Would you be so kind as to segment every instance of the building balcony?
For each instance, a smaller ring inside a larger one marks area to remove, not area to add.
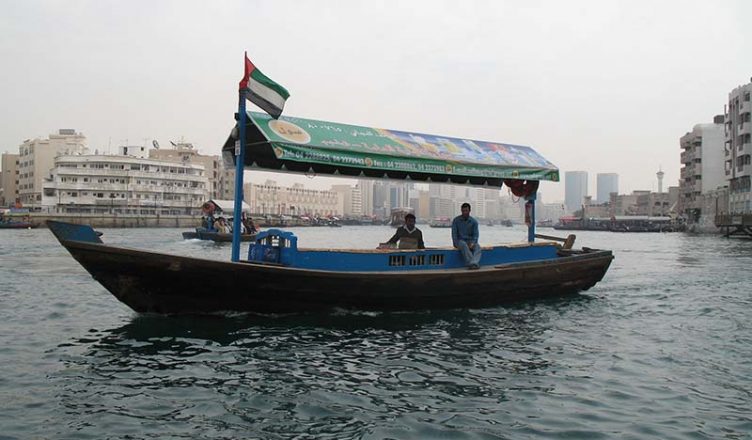
[[[752,106],[750,102],[751,101],[743,101],[740,105],[739,110],[739,114],[747,113],[752,112]]]
[[[120,170],[105,168],[80,168],[56,167],[59,176],[109,176],[124,177],[128,175],[128,170]]]
[[[126,191],[128,188],[127,184],[123,183],[101,183],[93,184],[90,182],[58,182],[55,186],[50,188],[56,188],[61,191],[76,191],[99,192]]]
[[[749,134],[752,132],[751,127],[752,123],[748,122],[742,122],[737,128],[737,134],[740,136],[745,134]]]
[[[695,167],[690,165],[691,166],[682,167],[680,171],[680,178],[683,179],[690,177],[692,177],[696,175],[695,171]]]
[[[203,180],[206,178],[202,174],[158,172],[151,172],[139,170],[124,170],[104,168],[78,168],[56,167],[59,176],[81,176],[104,177],[127,177],[131,179],[138,178],[148,180],[172,180],[176,181],[195,180]]]
[[[131,184],[127,186],[128,190],[136,192],[155,193],[185,194],[202,194],[209,191],[206,188],[192,187],[157,186],[153,185],[145,185]],[[120,185],[124,188],[126,185]]]
[[[690,149],[681,153],[680,158],[680,160],[682,164],[686,164],[690,163],[694,160],[695,156],[695,152],[694,149]]]

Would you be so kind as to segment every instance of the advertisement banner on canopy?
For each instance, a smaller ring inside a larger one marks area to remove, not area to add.
[[[290,117],[272,118],[266,114],[249,112],[249,117],[271,143],[276,157],[285,160],[397,171],[490,177],[559,181],[558,169],[530,147],[515,145],[358,126]]]

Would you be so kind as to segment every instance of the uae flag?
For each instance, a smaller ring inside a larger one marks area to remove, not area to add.
[[[273,81],[265,75],[250,61],[246,54],[245,59],[245,73],[243,78],[238,85],[241,92],[245,90],[248,92],[246,98],[269,114],[274,118],[278,118],[282,113],[286,100],[289,96],[289,92],[285,88]]]

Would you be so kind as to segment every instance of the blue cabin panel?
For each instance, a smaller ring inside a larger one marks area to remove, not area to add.
[[[379,251],[337,250],[297,250],[297,238],[293,233],[275,229],[260,232],[249,248],[248,261],[270,264],[277,264],[305,269],[339,271],[403,271],[453,269],[462,268],[465,264],[458,250],[445,248],[408,251],[402,250],[389,252]],[[490,266],[520,262],[552,259],[557,258],[558,247],[552,243],[526,246],[498,246],[483,249],[480,266]]]

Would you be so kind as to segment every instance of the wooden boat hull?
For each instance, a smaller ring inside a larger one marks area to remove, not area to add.
[[[118,299],[136,311],[169,314],[197,314],[230,311],[265,313],[309,312],[337,308],[379,311],[487,307],[511,301],[569,294],[589,289],[603,278],[613,258],[611,251],[563,251],[560,258],[487,267],[472,271],[464,269],[387,272],[342,272],[300,269],[282,266],[243,262],[235,263],[164,254],[63,238],[51,227],[60,242],[89,273]]]

